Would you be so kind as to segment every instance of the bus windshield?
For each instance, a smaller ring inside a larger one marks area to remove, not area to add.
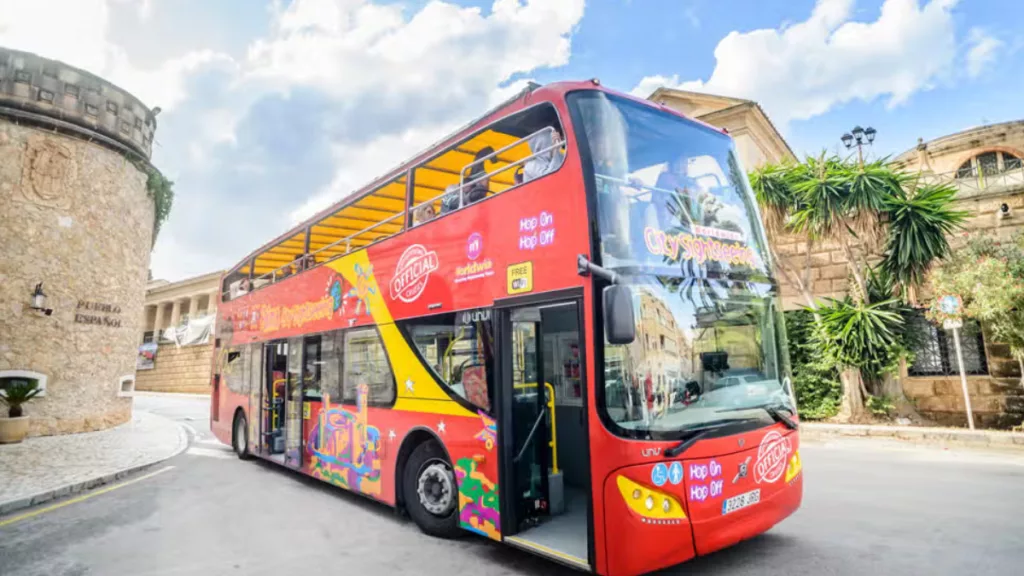
[[[605,346],[604,389],[598,401],[616,432],[635,438],[672,439],[688,430],[715,423],[766,417],[764,407],[794,408],[788,388],[784,333],[759,213],[730,137],[657,108],[594,90],[571,94],[569,100],[588,143],[596,192],[602,266],[616,271],[633,292],[636,338],[632,345]]]

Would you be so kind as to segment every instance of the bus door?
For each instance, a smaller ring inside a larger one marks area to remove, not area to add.
[[[589,450],[584,407],[585,389],[581,356],[582,338],[579,302],[570,301],[510,308],[500,311],[502,377],[499,398],[499,423],[502,464],[502,532],[508,542],[551,557],[578,568],[589,568],[589,511],[590,501]]]
[[[284,464],[295,469],[301,468],[302,460],[302,427],[303,405],[303,337],[296,337],[288,340],[287,365],[284,405]]]
[[[286,402],[288,386],[289,358],[292,347],[288,341],[281,340],[264,344],[265,374],[261,391],[260,414],[260,453],[284,464],[285,444]]]

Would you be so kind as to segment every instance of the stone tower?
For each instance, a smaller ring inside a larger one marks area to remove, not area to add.
[[[61,434],[107,428],[130,420],[136,358],[154,223],[154,202],[147,192],[147,174],[155,126],[154,113],[129,93],[90,73],[32,54],[0,48],[0,376],[28,374],[45,384],[45,394],[29,403],[24,411],[32,417],[30,435]],[[33,309],[33,294],[38,284],[46,296],[44,310]]]

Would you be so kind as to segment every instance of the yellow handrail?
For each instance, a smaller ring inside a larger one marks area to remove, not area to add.
[[[553,386],[549,383],[545,383],[545,387],[549,395],[548,400],[546,404],[550,411],[551,421],[551,438],[549,445],[552,451],[552,474],[558,474],[557,441],[557,435],[555,409],[555,394]],[[514,389],[534,388],[538,387],[536,383],[526,383],[514,385]]]

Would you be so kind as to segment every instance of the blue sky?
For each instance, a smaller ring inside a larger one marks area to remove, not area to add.
[[[176,205],[152,255],[153,275],[174,280],[228,267],[252,249],[398,163],[481,112],[525,82],[599,77],[606,86],[645,95],[660,84],[758,100],[798,154],[837,148],[839,136],[858,124],[879,130],[873,155],[898,154],[917,142],[980,125],[1021,118],[1020,94],[1024,92],[1024,35],[1007,0],[454,0],[54,0],[0,0],[0,45],[36,52],[95,72],[134,92],[150,106],[162,106],[153,162],[175,181]]]

